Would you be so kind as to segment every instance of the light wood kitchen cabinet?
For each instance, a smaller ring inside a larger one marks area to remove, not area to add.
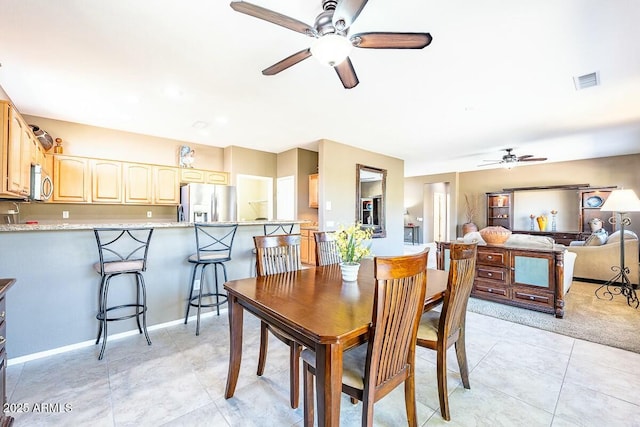
[[[196,183],[219,184],[227,185],[229,181],[227,172],[210,171],[206,170],[186,168],[182,168],[180,171],[180,183]]]
[[[318,208],[318,174],[312,174],[308,176],[309,182],[309,208]]]
[[[123,193],[122,178],[123,174],[121,162],[105,160],[91,159],[91,166],[92,186],[91,201],[97,203],[122,203],[123,199]]]
[[[317,230],[311,229],[300,229],[301,239],[301,243],[300,247],[301,255],[301,263],[316,265],[316,250],[314,232]]]
[[[8,157],[7,161],[8,169],[8,191],[20,196],[27,197],[30,189],[30,166],[31,160],[29,140],[28,135],[29,130],[27,125],[19,115],[15,109],[9,108],[9,115],[10,119],[9,128],[9,132]]]
[[[53,202],[89,202],[91,197],[91,182],[90,163],[88,158],[76,157],[61,155],[55,155],[53,162],[54,190],[52,198]]]
[[[125,203],[136,204],[152,204],[152,184],[152,166],[147,164],[123,163],[124,181],[124,199]]]
[[[154,195],[153,200],[154,204],[178,205],[180,202],[180,192],[179,188],[180,182],[180,170],[174,167],[154,166],[153,171],[153,181]]]

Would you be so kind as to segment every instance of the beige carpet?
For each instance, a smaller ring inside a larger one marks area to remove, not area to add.
[[[565,299],[565,315],[563,319],[558,319],[553,315],[524,309],[474,298],[470,298],[467,309],[472,312],[483,314],[585,340],[640,353],[640,309],[636,309],[627,305],[625,296],[615,296],[611,301],[597,298],[594,293],[600,285],[596,284],[574,281]]]

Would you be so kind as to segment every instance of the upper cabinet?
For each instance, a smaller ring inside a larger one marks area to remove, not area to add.
[[[180,183],[197,183],[218,184],[227,185],[229,180],[227,172],[210,171],[206,170],[187,168],[182,168],[180,171]]]
[[[121,203],[123,199],[122,172],[122,163],[115,161],[92,159],[90,163],[91,165],[91,180],[92,182],[91,201],[95,203]]]
[[[123,163],[125,203],[134,204],[152,204],[152,176],[152,166],[147,164]]]
[[[76,202],[85,203],[91,201],[91,176],[90,163],[89,159],[85,158],[60,155],[55,155],[53,163],[54,190],[51,202]]]
[[[309,191],[309,208],[318,208],[318,173],[309,175],[308,179]]]
[[[31,144],[29,127],[27,125],[14,108],[8,104],[3,104],[3,140],[2,145],[3,157],[3,169],[5,169],[2,177],[7,179],[3,184],[3,195],[8,197],[21,198],[25,198],[29,195],[30,187]]]
[[[180,193],[179,189],[180,183],[180,172],[179,168],[160,166],[154,166],[153,171],[154,177],[153,181],[154,185],[153,202],[154,204],[177,205],[180,203]]]

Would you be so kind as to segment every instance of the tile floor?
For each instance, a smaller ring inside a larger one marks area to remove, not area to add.
[[[291,410],[288,403],[288,348],[276,340],[272,341],[264,377],[256,377],[259,321],[249,314],[245,314],[244,357],[237,389],[233,399],[224,400],[228,353],[228,320],[226,314],[204,318],[200,337],[195,337],[195,322],[152,331],[152,347],[140,335],[109,341],[104,361],[97,361],[98,347],[91,347],[7,367],[8,403],[29,405],[29,412],[15,414],[15,426],[245,426],[302,426],[302,409]],[[640,355],[476,314],[468,313],[468,350],[471,390],[461,387],[454,351],[450,350],[448,375],[452,420],[448,425],[469,426],[640,426]],[[438,410],[434,352],[419,348],[416,371],[419,425],[445,425]],[[403,391],[401,386],[375,405],[374,423],[379,426],[406,426]],[[360,425],[361,404],[353,405],[343,396],[340,422],[346,426]]]

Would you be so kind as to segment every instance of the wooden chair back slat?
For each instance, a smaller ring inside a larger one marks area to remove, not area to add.
[[[300,246],[301,238],[300,234],[289,234],[285,235],[254,236],[254,242],[256,250],[257,268],[257,275],[262,276],[292,271],[301,269],[300,250]]]
[[[335,239],[335,233],[331,232],[314,232],[314,238],[316,246],[316,265],[321,266],[341,263],[341,258]]]

